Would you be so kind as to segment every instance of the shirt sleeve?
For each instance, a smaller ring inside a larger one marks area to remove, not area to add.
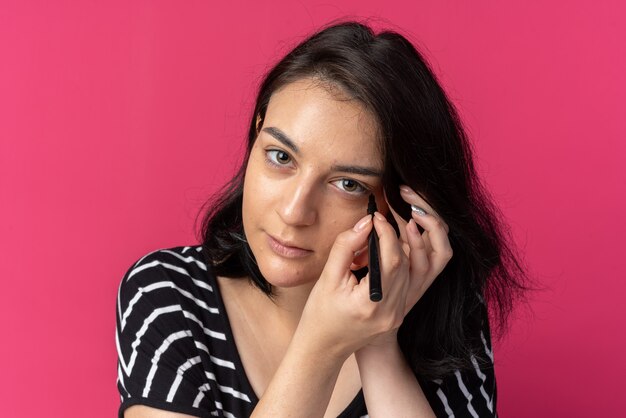
[[[432,392],[435,393],[434,403],[431,399],[431,405],[437,417],[474,418],[497,417],[496,404],[497,395],[496,380],[494,368],[494,357],[491,342],[490,330],[486,310],[483,308],[483,317],[480,338],[482,342],[481,352],[471,357],[473,368],[466,370],[457,370],[451,375],[429,382]]]
[[[133,405],[138,404],[199,417],[209,417],[211,408],[207,407],[211,400],[211,393],[194,338],[195,326],[193,312],[188,311],[189,297],[193,297],[186,287],[191,280],[185,280],[180,268],[170,264],[156,252],[143,257],[129,269],[120,283],[116,311],[116,341],[118,357],[118,376],[117,385],[121,398],[118,416],[123,418],[124,410]]]

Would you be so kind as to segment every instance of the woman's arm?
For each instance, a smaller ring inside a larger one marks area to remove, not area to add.
[[[404,284],[401,280],[389,281],[385,299],[379,303],[369,301],[369,288],[366,278],[359,282],[350,270],[356,252],[364,247],[373,225],[372,218],[368,214],[353,229],[339,234],[335,241],[322,274],[310,293],[295,333],[282,361],[254,411],[252,417],[320,417],[325,413],[341,368],[346,359],[357,350],[381,335],[385,335],[399,326],[404,315]],[[395,233],[381,215],[377,214],[376,224],[385,224],[385,234],[381,239],[383,249],[386,241],[398,246]]]
[[[380,336],[355,352],[368,411],[370,417],[436,417],[423,391],[397,343],[397,328]],[[406,298],[404,309],[404,316],[413,307],[443,269],[452,256],[452,252],[447,236],[447,225],[435,215],[433,210],[425,201],[405,185],[401,190],[401,195],[406,202],[427,209],[412,211],[412,220],[408,223],[391,209],[400,230],[400,240],[403,244],[402,248],[408,259],[409,269],[409,284],[405,292]],[[392,259],[393,253],[390,248],[388,255],[382,250],[381,260]],[[425,232],[422,236],[417,228],[418,222]]]
[[[302,338],[295,335],[280,365],[254,411],[251,417],[320,417],[324,415],[335,385],[341,367],[345,359],[337,353],[327,352],[321,352]]]
[[[380,213],[376,212],[373,224],[370,216],[363,218],[353,229],[340,234],[335,241],[322,275],[311,291],[295,334],[283,360],[254,412],[254,417],[322,416],[329,402],[338,374],[345,359],[352,353],[358,353],[357,359],[368,410],[375,416],[393,417],[398,416],[435,416],[398,346],[396,335],[405,315],[424,293],[452,256],[445,224],[433,215],[431,210],[430,214],[414,215],[414,221],[404,222],[401,240],[397,238],[395,230]],[[362,249],[373,226],[379,236],[381,269],[385,297],[382,301],[373,303],[369,299],[369,282],[367,276],[359,282],[350,270],[358,251]],[[425,229],[425,239],[419,234],[416,221]],[[414,198],[407,201],[416,201],[427,207],[423,200]]]
[[[370,345],[357,350],[355,354],[359,369],[364,395],[368,410],[369,417],[373,418],[384,417],[413,417],[418,418],[425,417],[434,418],[435,415],[417,380],[400,349],[399,345],[395,343],[381,346]]]
[[[173,412],[155,408],[143,405],[134,405],[124,410],[124,418],[198,418],[191,415]]]
[[[323,272],[310,293],[295,333],[279,366],[253,412],[252,417],[319,417],[324,415],[328,405],[341,368],[346,359],[380,330],[375,327],[373,332],[371,321],[375,316],[362,313],[363,301],[367,296],[365,286],[361,286],[349,269],[356,251],[363,247],[372,226],[371,216],[366,216],[351,230],[341,233],[336,239]]]

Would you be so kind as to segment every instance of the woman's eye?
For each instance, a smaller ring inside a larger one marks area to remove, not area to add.
[[[349,193],[354,194],[360,194],[368,192],[368,189],[355,180],[349,179],[341,179],[336,182],[339,188]]]
[[[266,155],[270,162],[271,162],[278,165],[285,165],[290,163],[291,162],[291,158],[289,154],[281,150],[268,150],[267,152],[266,150]]]

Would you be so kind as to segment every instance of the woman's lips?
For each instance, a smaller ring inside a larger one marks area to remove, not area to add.
[[[271,249],[276,253],[281,256],[288,258],[298,258],[306,256],[312,253],[313,251],[304,249],[297,247],[289,246],[278,240],[274,238],[270,235],[268,235],[268,243]]]

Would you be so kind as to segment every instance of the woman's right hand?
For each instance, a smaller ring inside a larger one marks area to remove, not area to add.
[[[395,230],[380,213],[362,218],[353,228],[338,235],[332,247],[326,264],[319,279],[311,291],[296,333],[299,338],[309,339],[310,348],[320,348],[322,352],[346,357],[369,343],[375,346],[397,344],[397,331],[406,315],[422,296],[445,267],[453,254],[448,237],[448,227],[435,213],[426,201],[406,186],[401,186],[401,195],[408,204],[424,207],[428,211],[421,214],[412,214],[412,219],[407,223],[392,211],[400,229],[401,237],[397,237]],[[367,246],[368,236],[373,227],[379,237],[380,270],[384,298],[378,302],[372,302],[369,298],[369,274],[359,282],[351,271],[351,267],[362,265],[363,255],[355,256]],[[425,231],[421,235],[417,228],[418,222]]]
[[[360,220],[353,229],[340,233],[336,238],[321,276],[310,293],[294,338],[299,342],[307,345],[309,349],[315,348],[317,352],[343,359],[365,345],[379,335],[395,330],[400,326],[404,317],[407,292],[409,285],[409,263],[393,228],[379,212],[374,217],[368,215]],[[380,302],[372,302],[369,298],[369,277],[367,276],[359,282],[350,268],[358,252],[367,246],[368,235],[374,227],[379,236],[383,298]]]

